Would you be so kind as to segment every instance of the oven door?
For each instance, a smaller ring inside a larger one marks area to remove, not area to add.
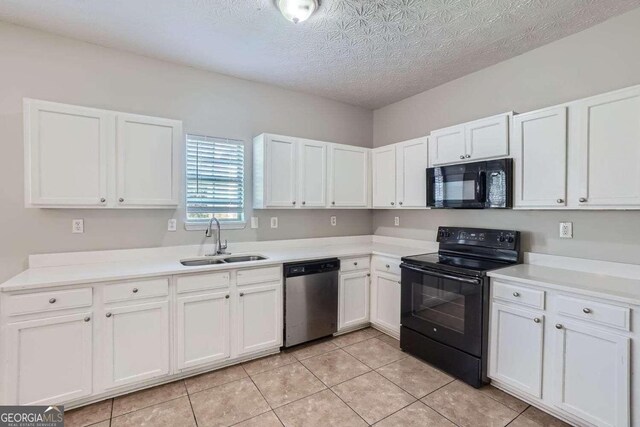
[[[402,264],[401,297],[401,320],[402,326],[413,330],[442,343],[456,348],[478,357],[482,356],[483,307],[484,287],[482,279],[437,271],[418,268],[407,264]]]
[[[434,208],[484,208],[486,199],[486,176],[485,162],[479,162],[466,164],[427,168],[427,206]]]

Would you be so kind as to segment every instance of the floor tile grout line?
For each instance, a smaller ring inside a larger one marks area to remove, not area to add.
[[[328,389],[342,402],[362,420],[367,426],[371,426],[373,424],[371,424],[363,418],[361,414],[357,411],[347,402],[338,395],[335,391],[330,388]]]
[[[500,404],[513,411],[518,413],[519,416],[522,412],[526,411],[530,405],[527,403],[519,399],[515,396],[509,394],[505,392],[504,393],[521,401],[527,405],[524,410],[518,412],[518,410],[512,408],[506,404],[498,400],[492,396],[487,393],[482,391],[483,390],[478,390],[485,396]],[[488,385],[482,386],[485,387],[490,386],[490,384],[486,384]],[[496,390],[503,391],[499,389],[498,389]]]
[[[414,404],[419,402],[420,403],[424,404],[418,399],[417,399],[412,402],[406,405],[394,412],[375,422],[378,423],[379,423],[388,418]]]
[[[184,394],[170,399],[159,402],[154,403],[128,412],[116,415],[114,418],[113,414],[111,419],[113,419],[117,418],[131,414],[159,405],[165,404],[179,399],[184,397],[188,397],[188,394]]]
[[[190,407],[192,412],[193,417],[196,427],[198,427],[198,422],[197,417],[195,413],[191,399],[191,396],[189,395],[187,387],[186,386],[186,380],[183,380],[185,388],[186,389],[187,389],[187,398],[189,402]]]

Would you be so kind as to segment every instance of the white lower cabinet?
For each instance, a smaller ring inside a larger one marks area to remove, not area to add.
[[[225,289],[221,291],[189,296],[182,296],[177,299],[176,334],[177,360],[177,368],[181,370],[199,366],[226,359],[230,356],[230,299],[229,290]]]
[[[365,271],[357,271],[345,273],[340,273],[339,288],[339,295],[338,299],[339,303],[338,328],[339,331],[351,329],[369,323],[370,275],[368,270]]]
[[[135,383],[169,374],[169,301],[160,301],[107,308],[105,315],[103,346],[104,367],[103,371],[105,388],[109,389]]]
[[[73,314],[12,323],[3,328],[5,336],[3,355],[5,359],[3,381],[4,404],[33,405],[41,405],[78,399],[91,395],[92,391],[92,374],[93,344],[92,335],[93,321],[91,312]]]
[[[237,354],[241,355],[280,346],[282,342],[282,310],[281,283],[276,283],[258,285],[238,286],[237,291]]]
[[[597,426],[629,426],[630,390],[630,341],[629,337],[558,319],[555,329],[552,362],[553,376],[555,381],[553,401],[556,406]]]
[[[491,326],[491,349],[490,374],[492,378],[498,379],[538,398],[542,397],[543,340],[544,334],[544,316],[534,311],[518,309],[495,303],[492,305]]]
[[[400,330],[400,312],[401,296],[400,277],[392,274],[377,272],[373,274],[372,289],[372,317],[371,322],[375,325],[381,327],[385,330],[399,337]]]

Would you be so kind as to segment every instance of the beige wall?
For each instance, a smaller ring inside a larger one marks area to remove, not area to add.
[[[145,210],[135,211],[23,209],[23,161],[22,98],[26,97],[184,120],[185,132],[242,139],[248,142],[258,133],[269,132],[363,146],[372,146],[372,111],[326,99],[173,64],[76,41],[0,22],[0,183],[0,282],[25,268],[27,255],[35,253],[160,246],[201,242],[203,232],[180,230],[172,233],[166,231],[168,218],[183,218],[182,210]],[[247,216],[258,215],[261,228],[227,231],[224,237],[232,241],[283,239],[322,236],[367,234],[371,233],[371,213],[366,211],[285,211],[251,212],[251,185],[246,185]],[[85,234],[70,234],[72,218],[85,219]],[[269,229],[269,216],[279,216],[279,229]],[[332,228],[328,222],[331,214],[338,215],[338,225]],[[251,182],[250,166],[247,171],[247,183]]]
[[[375,111],[374,116],[374,147],[425,135],[434,129],[510,110],[523,112],[640,83],[640,8],[587,30]],[[401,213],[401,227],[393,227],[394,212],[386,211],[375,211],[373,220],[375,233],[384,235],[432,238],[437,225],[451,225],[517,229],[525,232],[524,249],[547,253],[640,263],[640,212],[587,212],[565,211],[561,212],[485,211],[418,211]],[[568,240],[558,238],[558,221],[574,221],[574,239]]]

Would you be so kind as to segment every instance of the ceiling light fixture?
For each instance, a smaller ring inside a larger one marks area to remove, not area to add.
[[[277,5],[284,17],[290,21],[297,24],[306,20],[315,12],[319,5],[319,0],[276,0]]]

